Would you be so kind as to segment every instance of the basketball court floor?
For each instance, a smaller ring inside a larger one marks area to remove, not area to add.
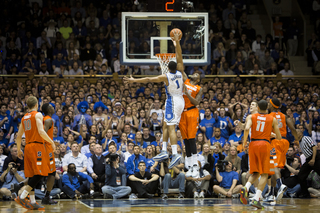
[[[81,200],[74,201],[70,200],[59,200],[59,204],[50,206],[47,204],[45,212],[53,212],[57,213],[62,212],[72,212],[70,213],[83,212],[87,213],[92,212],[137,212],[141,213],[158,212],[164,213],[173,212],[177,213],[190,212],[198,213],[207,212],[217,212],[221,213],[240,212],[244,213],[255,212],[291,213],[300,212],[309,213],[320,212],[320,199],[282,199],[282,201],[274,206],[266,205],[265,210],[258,210],[254,207],[246,206],[240,203],[239,199],[218,199],[208,198],[206,199],[170,199],[166,200],[158,199],[143,199],[131,200],[125,199],[113,200],[109,199]],[[0,204],[0,213],[11,212],[19,212],[23,213],[28,212],[39,212],[25,209],[21,207],[14,202],[10,201],[2,201]]]

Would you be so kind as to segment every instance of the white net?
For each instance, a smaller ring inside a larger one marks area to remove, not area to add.
[[[170,61],[176,61],[176,54],[170,53],[162,53],[160,54],[156,54],[156,56],[160,65],[162,72],[162,74],[167,73],[169,72],[168,65]]]

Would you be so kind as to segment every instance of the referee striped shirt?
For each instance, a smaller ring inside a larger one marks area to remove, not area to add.
[[[307,136],[303,136],[300,142],[300,148],[302,152],[308,160],[309,157],[312,157],[313,153],[313,147],[317,145],[318,144],[314,141],[313,141],[311,137]]]

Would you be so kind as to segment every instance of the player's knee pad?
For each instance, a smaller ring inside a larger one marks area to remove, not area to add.
[[[42,178],[42,176],[40,175],[36,175],[31,178],[29,178],[28,183],[28,184],[31,188],[35,188],[36,186]]]
[[[55,170],[54,172],[53,172],[47,175],[50,176],[54,176],[55,178],[56,172]]]

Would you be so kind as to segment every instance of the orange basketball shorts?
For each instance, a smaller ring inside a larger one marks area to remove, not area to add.
[[[47,176],[50,171],[48,165],[48,158],[44,143],[34,142],[32,143],[28,143],[25,148],[24,153],[24,161],[25,177],[32,177],[36,175]]]
[[[54,155],[54,151],[50,143],[46,142],[45,141],[45,146],[47,154],[48,162],[49,170],[51,171],[48,173],[51,173],[55,171],[56,171],[55,160]]]
[[[276,157],[277,165],[275,166],[282,169],[283,168],[284,168],[286,161],[286,154],[289,148],[290,144],[288,140],[284,139],[279,140],[275,139],[273,139],[271,143],[272,147],[276,148],[275,149]]]
[[[182,112],[181,119],[179,125],[179,126],[181,133],[183,139],[190,139],[195,138],[198,130],[199,122],[199,112],[198,108],[195,108],[190,110]]]
[[[258,172],[260,174],[268,174],[270,171],[270,145],[268,142],[264,141],[251,141],[249,145],[249,165],[250,173],[253,174],[254,172]]]

